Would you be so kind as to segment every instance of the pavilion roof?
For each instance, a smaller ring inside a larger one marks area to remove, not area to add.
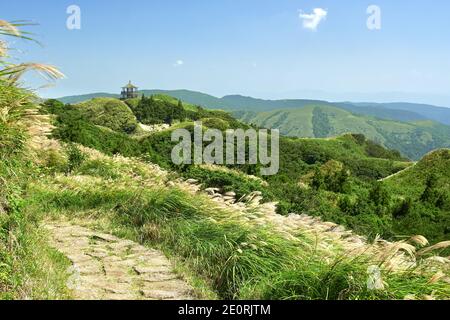
[[[129,83],[125,86],[122,88],[128,88],[137,89],[138,87],[132,84],[130,80]]]

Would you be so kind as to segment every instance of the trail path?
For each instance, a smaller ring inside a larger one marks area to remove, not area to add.
[[[410,166],[391,175],[384,178],[377,180],[380,182],[382,182],[390,179],[404,173],[405,172],[410,170],[414,168],[417,164],[417,161]]]
[[[147,248],[132,241],[118,238],[108,234],[96,232],[86,228],[65,222],[50,222],[44,226],[49,232],[52,246],[65,255],[72,262],[71,275],[68,282],[68,286],[72,291],[74,298],[80,300],[134,300],[138,299],[149,300],[169,300],[194,299],[190,286],[176,275],[168,259],[159,251]]]

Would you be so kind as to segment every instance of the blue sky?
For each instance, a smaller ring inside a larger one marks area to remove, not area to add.
[[[130,79],[143,89],[185,89],[197,90],[219,96],[230,94],[250,95],[265,98],[318,98],[334,100],[369,100],[376,101],[399,100],[431,103],[450,106],[450,2],[446,0],[301,1],[283,0],[126,0],[47,0],[33,1],[16,0],[0,3],[1,19],[12,20],[24,19],[39,22],[39,26],[29,28],[45,46],[41,47],[17,41],[13,43],[19,60],[44,62],[56,65],[67,75],[67,79],[60,81],[53,87],[40,92],[44,96],[61,96],[103,91],[116,92]],[[304,27],[298,14],[311,14],[315,8],[322,8],[327,14],[315,31]],[[66,29],[67,7],[74,4],[81,8],[81,30]],[[373,31],[367,29],[367,7],[374,4],[381,8],[381,30]],[[28,76],[28,85],[35,87],[40,84],[34,77]]]

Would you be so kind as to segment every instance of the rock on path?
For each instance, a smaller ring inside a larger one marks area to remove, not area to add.
[[[118,238],[108,234],[96,232],[86,228],[65,222],[52,222],[44,226],[49,232],[52,246],[65,255],[72,262],[71,275],[67,284],[75,299],[84,300],[134,300],[138,299],[151,300],[175,300],[194,299],[192,288],[175,274],[169,261],[161,252],[140,245],[132,241]]]

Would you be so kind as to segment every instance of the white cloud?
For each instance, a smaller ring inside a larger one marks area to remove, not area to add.
[[[184,65],[184,61],[182,60],[178,60],[172,65],[175,67],[179,67],[183,65]]]
[[[307,14],[302,11],[300,11],[299,17],[302,21],[303,27],[306,29],[313,30],[311,31],[316,31],[319,25],[322,21],[326,19],[327,15],[328,14],[326,10],[321,8],[315,8],[311,14]]]

